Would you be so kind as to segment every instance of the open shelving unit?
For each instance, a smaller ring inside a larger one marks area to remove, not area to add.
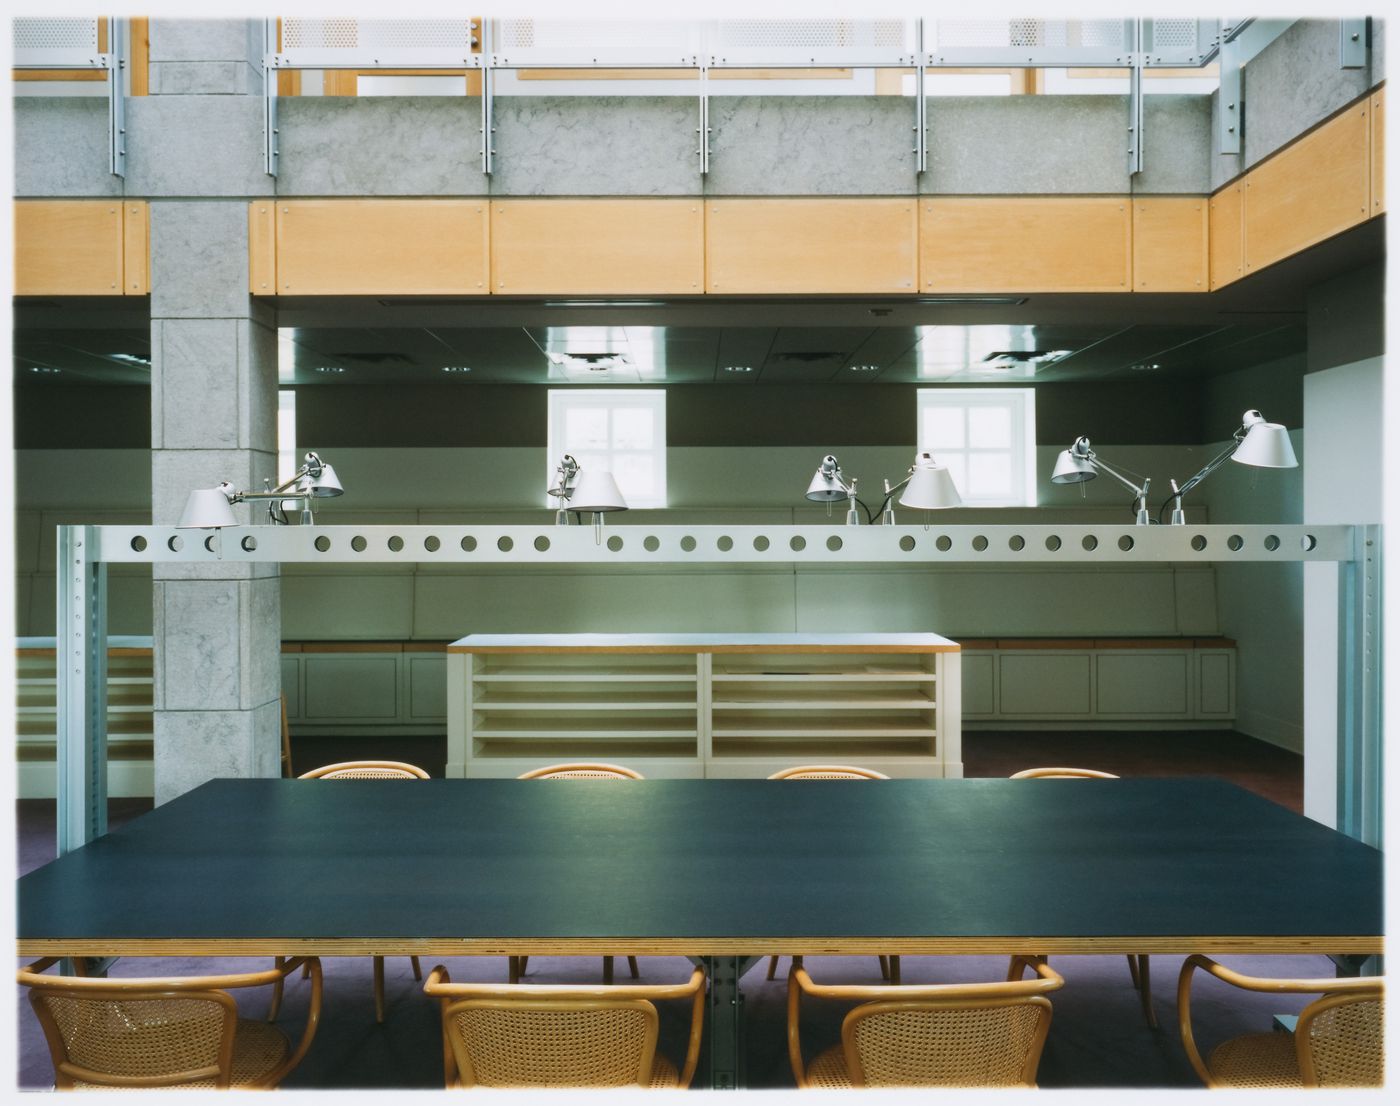
[[[760,777],[798,762],[841,761],[903,776],[961,776],[959,646],[932,634],[782,635],[470,635],[448,647],[448,776],[512,776],[554,760],[614,760],[654,777]]]

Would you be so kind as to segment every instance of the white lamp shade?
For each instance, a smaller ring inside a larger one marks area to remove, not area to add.
[[[916,466],[899,500],[901,506],[925,510],[949,508],[960,506],[962,501],[949,470],[943,465]]]
[[[343,488],[331,464],[322,463],[320,475],[315,477],[309,474],[300,481],[301,490],[309,491],[313,498],[335,497],[343,494]]]
[[[606,471],[580,470],[568,501],[568,509],[580,512],[600,513],[627,509],[627,504],[612,474]]]
[[[184,510],[176,528],[196,528],[205,529],[239,525],[226,494],[218,488],[192,490],[187,500]]]
[[[847,499],[849,494],[847,488],[836,474],[823,473],[819,467],[810,484],[804,496],[808,500],[820,502],[842,500]]]
[[[1232,456],[1232,460],[1251,466],[1273,468],[1297,468],[1298,462],[1286,429],[1282,424],[1260,422],[1252,425]]]
[[[1098,474],[1091,462],[1086,458],[1078,455],[1070,448],[1059,453],[1051,478],[1051,483],[1064,484],[1079,483],[1094,479]]]

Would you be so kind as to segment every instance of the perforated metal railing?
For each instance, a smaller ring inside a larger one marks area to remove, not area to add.
[[[127,22],[117,19],[59,17],[49,18],[24,17],[12,20],[13,65],[16,69],[81,70],[106,70],[109,125],[109,166],[112,174],[123,177],[125,161],[125,92],[123,76]]]
[[[59,50],[85,52],[97,52],[99,40],[99,20],[95,18],[15,18],[13,22],[13,43],[17,65],[21,64],[20,60],[32,51],[48,51]]]

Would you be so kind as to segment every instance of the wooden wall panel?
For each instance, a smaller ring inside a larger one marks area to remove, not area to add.
[[[122,294],[123,246],[123,214],[120,200],[22,200],[15,203],[15,295],[117,295]]]
[[[643,198],[525,199],[491,201],[491,292],[498,294],[699,294],[704,288],[704,217],[701,199]]]
[[[1382,88],[1372,95],[1370,104],[1371,110],[1370,147],[1371,159],[1371,215],[1377,215],[1385,212],[1384,187],[1384,89]]]
[[[487,281],[488,223],[486,200],[346,200],[277,200],[275,218],[277,289],[278,294],[485,294]]]
[[[1201,196],[1142,197],[1133,201],[1133,290],[1147,292],[1205,292],[1209,286],[1209,229],[1206,197]]]
[[[1211,197],[1209,207],[1210,289],[1215,290],[1241,278],[1244,274],[1244,181],[1238,179]]]
[[[841,293],[910,293],[917,290],[917,202],[912,198],[797,198],[711,200],[706,203],[706,291],[724,294]]]
[[[266,199],[249,203],[249,293],[256,295],[273,295],[277,293],[276,255],[275,200]]]
[[[925,292],[1128,292],[1132,265],[1132,226],[1127,197],[1017,197],[968,197],[927,199],[920,203],[920,288]]]
[[[149,91],[149,17],[133,17],[130,21],[129,41],[130,45],[130,96],[147,96]]]
[[[1252,170],[1245,179],[1245,272],[1251,273],[1334,235],[1370,217],[1370,98],[1347,110]]]
[[[123,293],[129,295],[145,295],[150,293],[149,236],[149,223],[148,204],[144,201],[126,201],[123,205]]]

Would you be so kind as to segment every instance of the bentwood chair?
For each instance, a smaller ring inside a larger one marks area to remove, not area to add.
[[[770,780],[858,779],[875,780],[886,780],[890,778],[884,774],[870,769],[855,766],[822,764],[818,765],[801,765],[781,770],[766,778]],[[887,957],[881,954],[878,958],[882,978],[898,984],[900,976],[900,961],[897,955]],[[770,981],[774,979],[780,956],[770,956],[766,979]]]
[[[49,1046],[58,1090],[239,1088],[268,1089],[276,1086],[304,1058],[319,1025],[322,993],[321,966],[316,958],[294,958],[271,970],[246,974],[194,977],[106,978],[52,976],[41,974],[59,958],[46,958],[18,971],[18,983],[30,987],[29,998]],[[310,969],[311,990],[305,1027],[295,1047],[280,1029],[264,1022],[240,1018],[232,990],[279,983],[303,964]]]
[[[534,769],[516,777],[522,780],[566,780],[575,779],[640,780],[644,778],[641,774],[627,767],[604,762],[566,762]],[[516,984],[526,971],[529,956],[514,956],[509,958],[509,981]],[[612,984],[614,976],[614,958],[606,955],[603,959],[605,984]],[[639,967],[635,956],[627,956],[631,978],[639,978]]]
[[[446,1087],[640,1087],[654,1089],[683,1089],[689,1087],[698,1061],[705,997],[705,973],[697,967],[686,984],[605,986],[490,984],[452,984],[444,967],[438,966],[429,974],[424,993],[440,999]],[[690,1028],[686,1054],[681,1068],[656,1051],[659,1018],[655,1000],[686,999],[690,1004]]]
[[[1333,979],[1273,979],[1244,976],[1200,954],[1185,960],[1178,982],[1178,1017],[1183,1044],[1191,1065],[1208,1088],[1296,1088],[1381,1086],[1383,1081],[1383,979],[1376,977]],[[1203,1061],[1194,1038],[1191,1021],[1192,983],[1198,969],[1238,988],[1256,992],[1321,995],[1301,1010],[1293,1034],[1277,1031],[1243,1035],[1220,1044]]]
[[[330,780],[345,779],[430,779],[428,773],[414,765],[403,762],[384,760],[361,760],[329,764],[302,774],[296,778],[303,780],[316,779]],[[383,1023],[385,1017],[384,978],[384,956],[374,956],[372,960],[376,1022]],[[273,1004],[269,1013],[269,1020],[275,1018],[281,1000],[281,985],[274,989]],[[411,963],[415,981],[423,979],[419,957],[412,956]]]
[[[1013,978],[1004,982],[920,985],[832,986],[814,984],[798,956],[789,974],[787,1030],[790,1062],[799,1089],[825,1089],[906,1086],[1033,1086],[1052,1015],[1051,1003],[1044,995],[1063,986],[1063,979],[1040,957],[1016,957]],[[798,1030],[802,997],[861,1002],[845,1015],[840,1041],[804,1064]],[[1036,972],[1034,979],[1020,978],[1028,965]]]
[[[1152,1002],[1149,954],[1128,954],[1127,960],[1133,985],[1138,991],[1145,1019],[1151,1029],[1159,1028]],[[1119,779],[1114,774],[1092,769],[1065,767],[1043,767],[1023,770],[1011,775],[1010,779],[1072,778],[1090,779]]]

